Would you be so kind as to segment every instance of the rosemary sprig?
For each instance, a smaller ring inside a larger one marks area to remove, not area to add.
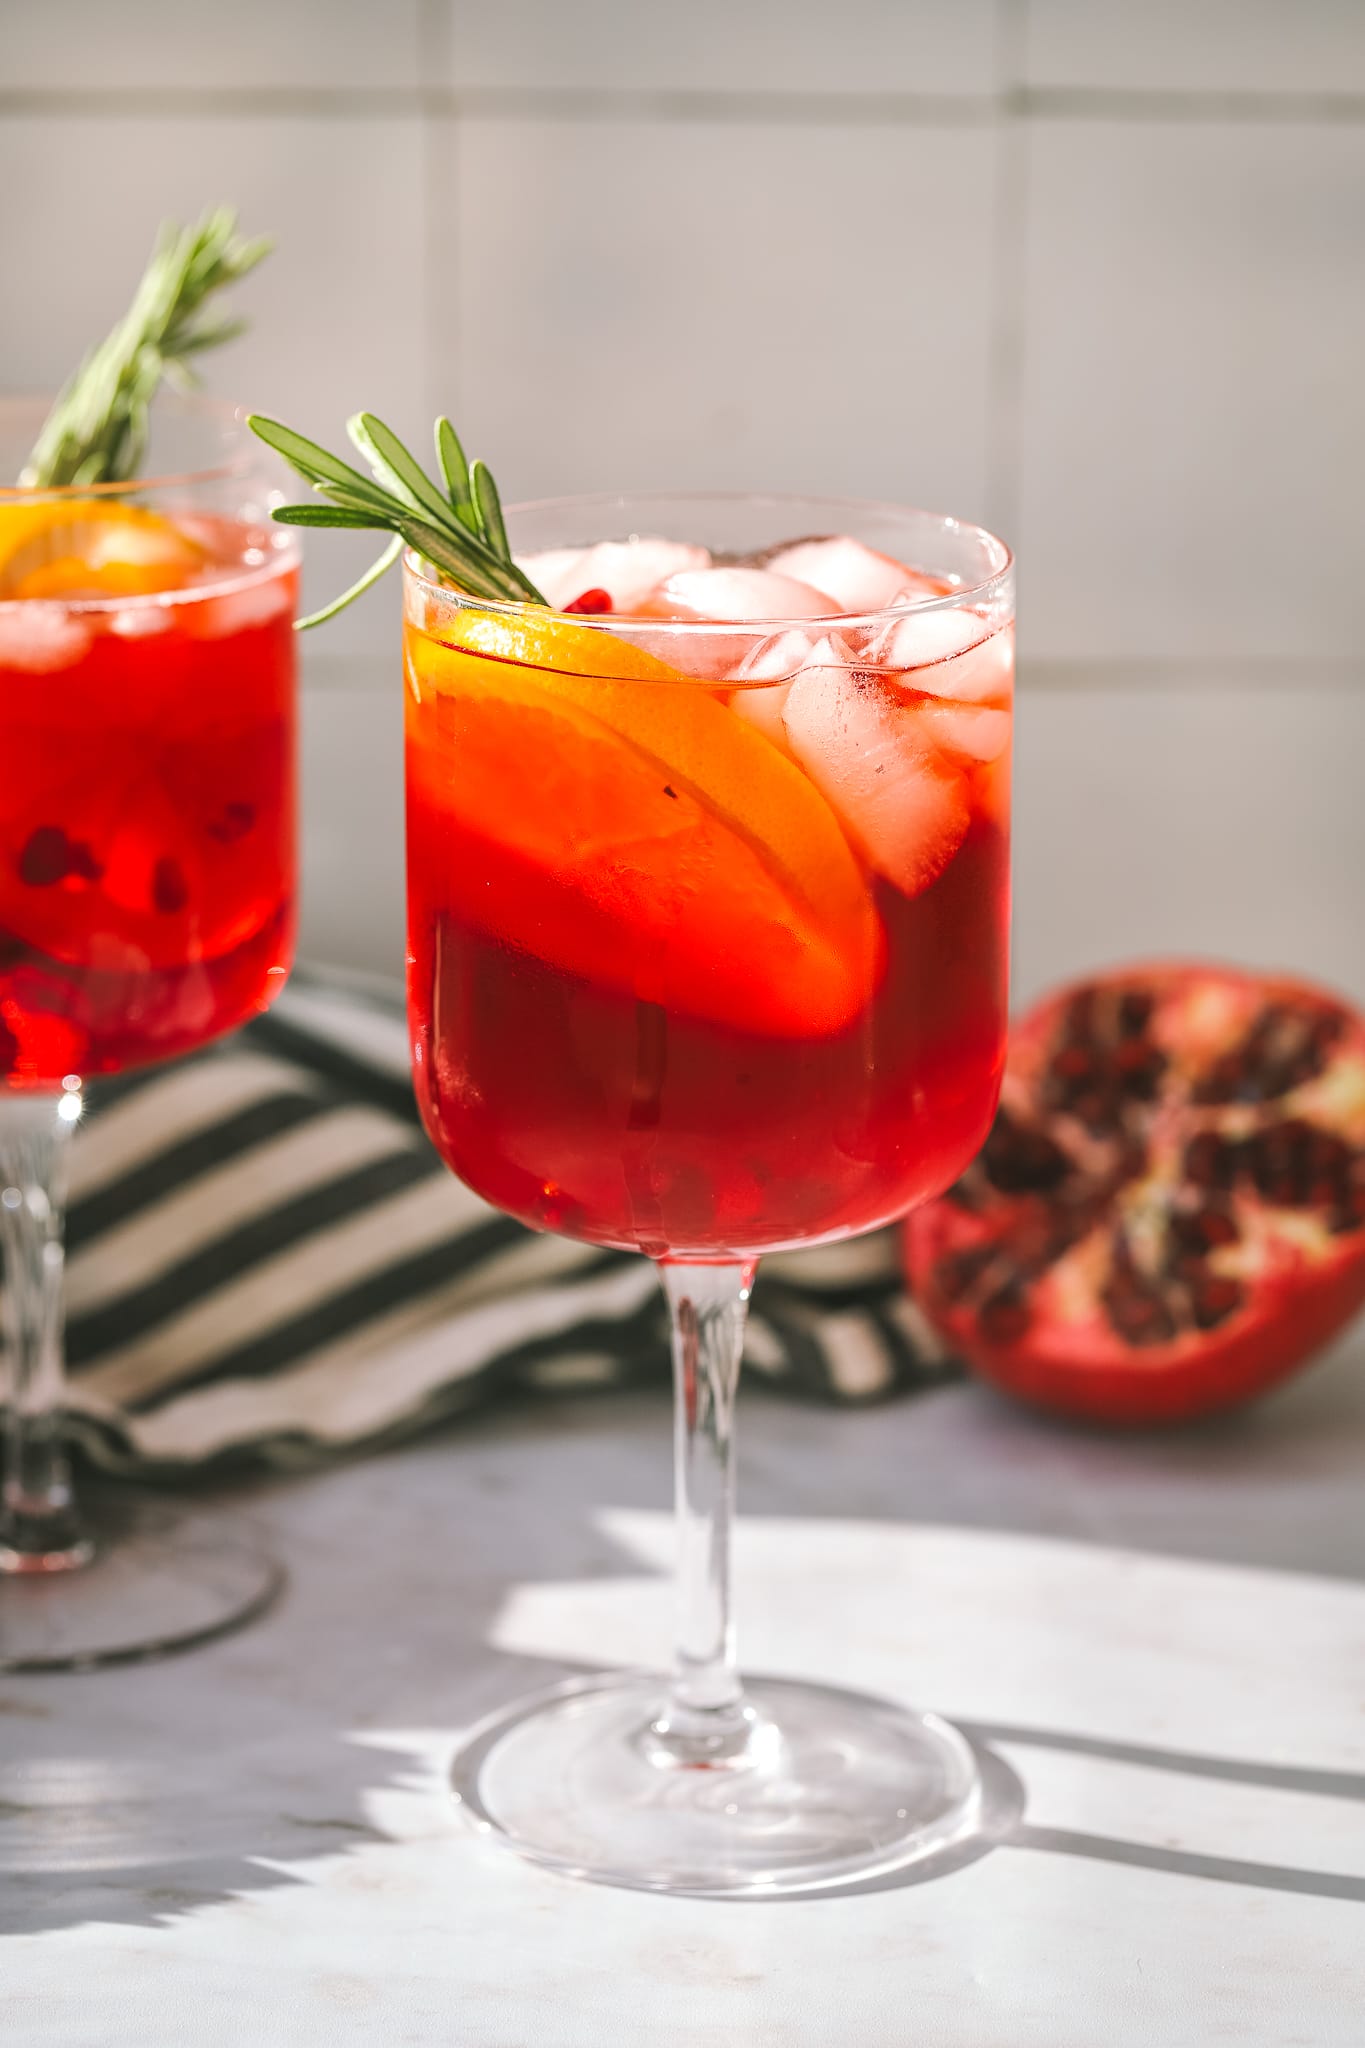
[[[386,531],[394,536],[364,576],[324,608],[296,623],[303,630],[328,620],[379,579],[407,545],[434,567],[442,579],[470,596],[547,605],[546,599],[513,561],[494,478],[482,461],[468,462],[450,421],[442,416],[435,424],[436,453],[444,488],[432,480],[393,431],[371,413],[360,412],[347,421],[348,438],[370,467],[371,479],[295,431],[265,416],[248,415],[248,425],[328,502],[283,506],[273,511],[276,521],[297,526],[356,528]]]
[[[248,239],[238,234],[235,210],[225,207],[207,213],[194,228],[166,222],[127,314],[75,371],[55,401],[19,481],[40,488],[122,481],[136,475],[145,452],[148,407],[163,378],[185,388],[196,383],[191,358],[236,337],[247,324],[241,320],[204,321],[200,318],[208,298],[252,271],[273,245],[270,237]]]

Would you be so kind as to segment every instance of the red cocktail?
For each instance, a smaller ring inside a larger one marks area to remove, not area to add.
[[[673,1313],[680,1617],[673,1680],[610,1672],[514,1704],[469,1735],[453,1769],[458,1795],[483,1824],[535,1860],[609,1882],[722,1896],[806,1890],[897,1868],[963,1837],[979,1811],[979,1781],[966,1742],[937,1718],[825,1687],[770,1680],[740,1686],[727,1595],[732,1408],[755,1255],[866,1231],[950,1183],[986,1136],[1001,1076],[1006,1018],[1008,772],[1013,676],[1012,570],[1007,549],[957,522],[870,506],[699,498],[575,501],[514,514],[515,564],[542,604],[469,599],[454,589],[463,541],[453,526],[449,583],[407,556],[405,662],[408,769],[409,987],[415,1082],[428,1129],[452,1169],[491,1201],[535,1226],[655,1257]],[[466,500],[460,465],[443,461],[456,521]],[[502,534],[495,515],[480,530],[492,550]]]
[[[192,1512],[101,1551],[99,1571],[81,1572],[96,1550],[73,1501],[61,1416],[62,1238],[68,1135],[81,1115],[82,1082],[200,1046],[264,1008],[283,985],[292,955],[295,890],[295,691],[292,623],[298,584],[297,547],[269,518],[275,493],[254,444],[230,415],[210,406],[159,403],[152,436],[156,476],[109,484],[0,489],[0,1245],[5,1259],[4,1332],[11,1382],[0,1528],[0,1669],[82,1664],[209,1635],[257,1610],[278,1583],[277,1567],[215,1525],[197,1531]],[[42,422],[41,408],[0,407],[0,475],[17,476]]]
[[[264,518],[230,518],[169,501],[153,516],[122,494],[0,497],[0,1080],[15,1088],[55,1088],[72,1073],[86,1079],[182,1051],[234,1027],[268,1001],[287,973],[292,945],[295,887],[293,618],[297,559]]]
[[[1012,624],[999,602],[957,603],[951,582],[891,562],[884,583],[909,595],[901,610],[839,619],[753,620],[755,606],[841,607],[812,581],[875,577],[879,557],[844,540],[794,550],[810,583],[772,568],[687,568],[630,598],[667,624],[471,611],[432,585],[410,581],[407,663],[410,990],[418,1093],[430,1132],[453,1170],[494,1203],[539,1227],[664,1257],[753,1253],[867,1230],[945,1186],[985,1138],[998,1089],[1005,1025]],[[606,573],[601,557],[557,568],[561,602],[573,581]],[[651,570],[696,552],[639,544]],[[642,571],[625,549],[615,572],[627,595]]]

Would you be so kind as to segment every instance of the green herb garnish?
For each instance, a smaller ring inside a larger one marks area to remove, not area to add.
[[[238,234],[235,211],[225,207],[209,213],[192,229],[165,223],[129,311],[100,345],[90,352],[56,399],[19,481],[24,486],[44,488],[117,482],[136,476],[146,449],[148,407],[163,378],[184,389],[196,383],[190,359],[237,336],[247,324],[241,320],[203,322],[200,316],[211,295],[247,275],[273,247],[271,237],[246,238]]]
[[[470,596],[544,605],[549,603],[513,561],[493,476],[481,461],[468,462],[450,422],[442,416],[435,424],[436,454],[445,488],[434,482],[396,435],[373,414],[362,411],[348,421],[348,436],[371,470],[370,480],[307,438],[267,417],[248,415],[251,430],[280,454],[329,503],[282,506],[273,511],[276,521],[297,526],[355,528],[390,532],[394,538],[360,579],[326,607],[296,623],[303,630],[328,620],[378,580],[408,545],[446,581]]]

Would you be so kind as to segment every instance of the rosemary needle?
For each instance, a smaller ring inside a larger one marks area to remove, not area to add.
[[[194,228],[165,224],[129,310],[101,344],[92,350],[66,383],[46,419],[19,482],[24,486],[42,488],[117,482],[136,476],[146,449],[148,407],[163,379],[187,388],[195,382],[192,358],[239,335],[245,324],[242,320],[204,320],[201,315],[211,296],[247,275],[273,247],[270,237],[246,238],[238,233],[235,211],[224,206],[205,215]]]
[[[506,534],[497,487],[485,464],[468,461],[448,419],[438,419],[434,433],[442,484],[435,483],[393,431],[371,413],[361,411],[348,422],[348,437],[371,471],[370,478],[293,429],[262,415],[248,415],[248,424],[259,437],[279,453],[324,501],[275,508],[274,519],[289,525],[381,530],[393,536],[378,559],[354,585],[318,612],[297,622],[302,630],[329,619],[378,580],[407,544],[434,566],[442,578],[469,595],[513,602],[549,603],[515,563]]]

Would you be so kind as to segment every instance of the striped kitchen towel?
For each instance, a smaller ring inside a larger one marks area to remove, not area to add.
[[[111,1468],[152,1473],[246,1453],[284,1464],[395,1439],[499,1392],[621,1384],[666,1376],[666,1327],[658,1283],[647,1260],[534,1233],[490,1208],[450,1176],[421,1131],[409,1083],[401,999],[314,976],[298,976],[271,1013],[198,1056],[96,1085],[73,1147],[67,1296],[72,1428],[92,1457]],[[745,1361],[767,1382],[821,1399],[865,1402],[942,1378],[948,1366],[899,1285],[893,1232],[766,1262],[757,1287]]]

